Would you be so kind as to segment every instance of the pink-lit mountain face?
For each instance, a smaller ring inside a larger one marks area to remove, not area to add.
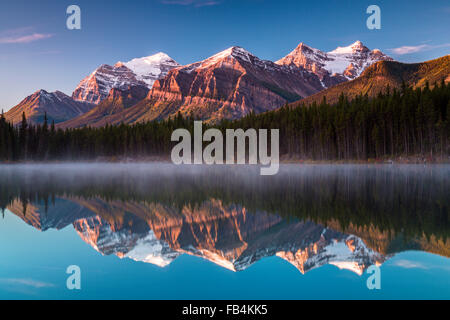
[[[83,79],[74,91],[72,96],[75,100],[88,102],[98,104],[106,98],[112,89],[126,90],[130,87],[135,86],[144,86],[151,89],[155,81],[167,75],[168,71],[180,65],[167,55],[162,52],[152,56],[134,59],[128,62],[119,62],[112,66],[104,64],[99,67],[87,77]]]
[[[389,61],[394,60],[377,49],[371,50],[364,46],[359,40],[347,47],[339,47],[332,51],[328,52],[324,52],[320,50],[312,48],[301,42],[297,48],[285,57],[276,62],[280,65],[301,67],[317,75],[325,88],[356,78],[369,66],[376,62],[384,60]]]
[[[191,114],[195,117],[209,120],[232,119],[239,118],[251,112],[258,113],[275,109],[286,103],[314,93],[321,90],[322,86],[317,76],[305,70],[278,65],[270,61],[262,60],[244,49],[239,47],[232,47],[205,60],[171,70],[166,77],[156,81],[147,98],[147,104],[150,108],[149,112],[142,116],[143,121],[167,117],[177,112],[186,115]]]
[[[106,98],[101,101],[97,106],[85,113],[79,116],[57,125],[58,128],[76,128],[85,126],[86,124],[100,126],[108,125],[110,120],[117,116],[121,117],[122,112],[144,99],[149,91],[148,87],[143,85],[138,85],[136,86],[123,87],[120,89],[116,88],[112,88]]]
[[[56,123],[62,122],[79,116],[91,110],[94,106],[93,104],[82,101],[75,101],[70,97],[60,91],[52,92],[51,93],[44,90],[40,90],[27,97],[5,114],[5,119],[15,125],[21,123],[23,112],[25,115],[28,122],[34,124],[43,122],[46,114],[49,124],[53,121]]]

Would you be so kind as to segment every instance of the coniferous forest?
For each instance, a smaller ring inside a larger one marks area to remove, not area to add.
[[[296,107],[286,106],[277,110],[258,115],[250,114],[242,119],[231,121],[227,120],[207,127],[216,127],[224,131],[228,128],[280,129],[280,155],[294,156],[299,159],[320,160],[364,160],[376,158],[413,156],[434,157],[448,157],[450,153],[450,85],[443,81],[433,86],[427,84],[422,88],[413,89],[404,85],[399,89],[386,88],[383,92],[372,98],[362,95],[350,101],[342,94],[338,103],[331,105],[324,99],[320,104],[302,105]],[[30,125],[24,115],[21,124],[14,126],[7,122],[2,114],[0,121],[0,161],[92,160],[103,158],[139,158],[153,156],[170,156],[171,149],[176,144],[171,141],[171,133],[178,128],[185,128],[193,132],[193,118],[184,118],[179,115],[172,119],[129,125],[107,126],[99,128],[56,129],[54,124],[46,121],[41,125]]]

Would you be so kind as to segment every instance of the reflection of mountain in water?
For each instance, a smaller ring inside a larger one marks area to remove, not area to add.
[[[326,264],[332,264],[342,269],[347,269],[360,274],[370,265],[382,263],[388,257],[369,248],[360,237],[342,232],[308,221],[286,221],[275,215],[264,213],[252,214],[239,206],[224,206],[220,200],[211,200],[193,208],[185,206],[181,210],[157,204],[153,204],[113,201],[109,202],[98,199],[83,200],[78,198],[71,199],[56,199],[55,204],[48,207],[47,213],[43,213],[44,209],[43,205],[28,205],[24,217],[22,204],[16,201],[8,209],[38,229],[61,228],[70,223],[68,219],[72,219],[73,225],[82,239],[104,255],[114,254],[120,257],[154,264],[163,267],[169,264],[181,254],[189,254],[204,258],[230,270],[238,271],[243,270],[262,258],[275,255],[288,261],[303,273]]]
[[[60,229],[72,224],[81,237],[101,253],[107,255],[113,254],[162,266],[168,265],[182,253],[203,257],[231,270],[242,270],[264,257],[276,255],[287,260],[303,272],[325,264],[331,264],[360,273],[371,264],[381,263],[394,254],[407,250],[421,250],[450,257],[450,230],[449,209],[450,166],[298,166],[282,165],[279,174],[269,177],[260,177],[258,168],[249,166],[226,167],[179,167],[167,164],[131,164],[127,165],[83,164],[83,165],[15,166],[0,167],[0,209],[7,208],[28,223],[43,231],[52,228]]]

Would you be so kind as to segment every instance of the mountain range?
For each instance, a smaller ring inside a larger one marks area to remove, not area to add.
[[[99,127],[107,124],[134,123],[146,121],[166,119],[179,113],[199,119],[215,122],[225,119],[238,119],[252,112],[259,113],[276,109],[288,103],[295,103],[300,100],[309,101],[307,97],[319,97],[325,91],[331,98],[333,92],[349,91],[351,95],[361,89],[371,94],[377,92],[385,83],[379,72],[391,73],[390,78],[404,79],[403,73],[413,72],[411,65],[398,63],[377,49],[371,50],[358,41],[346,47],[339,47],[329,52],[324,52],[301,43],[290,53],[276,62],[261,59],[241,47],[232,47],[202,61],[182,66],[166,54],[160,53],[152,56],[134,59],[128,62],[118,62],[112,66],[105,64],[100,66],[80,82],[70,98],[58,92],[50,94],[42,90],[28,97],[5,114],[6,119],[18,124],[24,111],[31,123],[42,123],[45,114],[61,128],[73,128],[87,126]],[[427,63],[416,73],[416,77],[439,79],[450,74],[448,63],[445,56],[442,61]],[[435,64],[441,69],[430,68],[430,64]],[[365,88],[357,83],[368,83]],[[377,86],[372,85],[373,80],[377,82]]]

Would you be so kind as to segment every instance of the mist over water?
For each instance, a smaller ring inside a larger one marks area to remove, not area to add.
[[[214,198],[229,204],[240,205],[254,212],[262,211],[277,215],[319,220],[335,219],[360,224],[411,231],[417,234],[426,233],[438,234],[445,237],[449,234],[449,217],[450,165],[282,165],[279,174],[272,176],[260,176],[258,166],[242,165],[223,166],[191,165],[177,166],[165,163],[137,164],[110,164],[104,163],[66,164],[10,165],[0,167],[0,204],[3,209],[14,199],[32,203],[42,201],[48,203],[50,198],[74,196],[88,198],[97,197],[108,200],[142,201],[181,206],[197,204]]]
[[[331,188],[333,183],[346,188],[348,193],[359,190],[363,186],[371,185],[375,188],[380,187],[380,192],[389,188],[395,188],[400,191],[411,188],[411,192],[427,193],[431,198],[449,190],[450,166],[446,165],[303,165],[289,164],[281,165],[279,174],[272,176],[259,176],[259,166],[245,165],[182,165],[178,166],[167,163],[119,163],[115,164],[107,163],[63,163],[61,164],[30,164],[0,165],[0,185],[12,184],[36,189],[50,184],[64,185],[68,190],[72,189],[76,190],[84,186],[106,186],[116,182],[118,191],[122,188],[126,188],[125,192],[130,188],[137,192],[140,186],[148,187],[142,192],[153,192],[159,189],[161,185],[188,189],[194,187],[213,185],[224,188],[237,187],[250,190],[256,188],[261,191],[292,187],[300,184],[310,189],[315,189],[314,182],[329,182]],[[439,193],[434,196],[431,191]],[[158,180],[158,188],[154,184]]]

